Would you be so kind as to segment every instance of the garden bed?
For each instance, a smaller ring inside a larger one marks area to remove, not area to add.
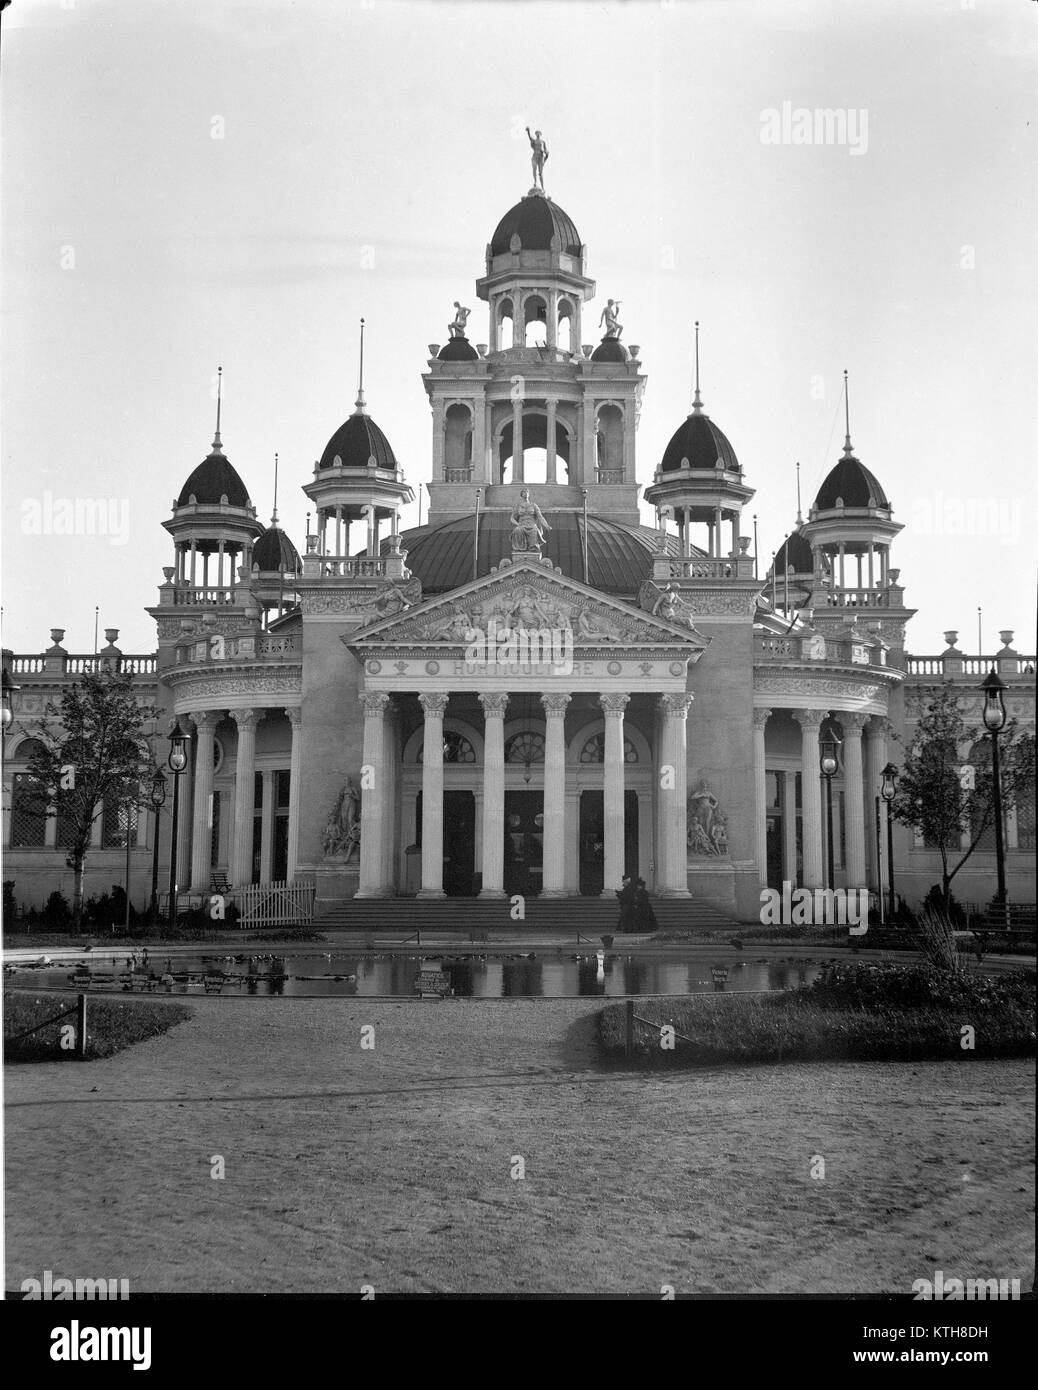
[[[135,1044],[160,1035],[192,1016],[194,1011],[181,1004],[131,1000],[126,1001],[89,997],[87,1005],[87,1031],[86,1060],[109,1057]],[[70,1009],[69,994],[21,993],[4,991],[4,1060],[9,1063],[72,1060],[78,1059],[77,1050],[62,1047],[62,1028],[76,1021],[75,1011],[25,1037],[17,1038],[28,1029]]]

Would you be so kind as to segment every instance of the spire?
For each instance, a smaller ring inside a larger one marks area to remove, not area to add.
[[[800,464],[798,460],[796,464],[796,484],[797,506],[797,512],[796,521],[798,526],[803,524],[801,500],[800,475]]]
[[[277,503],[278,473],[278,453],[275,451],[274,460],[274,479],[273,506],[271,522],[271,527],[276,527],[278,522]]]
[[[364,348],[364,331],[365,321],[363,316],[360,320],[360,338],[359,361],[358,391],[355,414],[366,414],[363,384]]]
[[[222,449],[220,429],[221,417],[222,391],[222,365],[218,369],[218,384],[217,403],[216,424],[215,433],[212,446],[212,452],[218,454],[222,454]]]
[[[703,413],[700,391],[699,348],[699,321],[695,321],[695,381],[692,414],[698,415]]]
[[[845,415],[845,426],[846,430],[845,439],[845,443],[843,453],[844,457],[849,457],[853,456],[853,450],[850,437],[849,416],[849,396],[848,373],[845,368],[844,373]]]

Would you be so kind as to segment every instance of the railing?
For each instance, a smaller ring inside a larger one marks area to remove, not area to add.
[[[473,475],[471,466],[467,468],[445,468],[444,473],[444,481],[448,483],[461,483],[471,481]]]
[[[757,637],[754,641],[754,651],[756,656],[776,658],[795,658],[801,655],[801,641],[777,637]]]
[[[623,469],[611,469],[599,468],[597,471],[597,483],[611,485],[623,484],[624,480],[624,473]]]
[[[42,673],[45,669],[45,659],[41,656],[16,656],[12,657],[12,675],[26,675]]]
[[[268,657],[297,655],[302,647],[296,635],[271,635],[261,637],[259,641],[258,650],[260,656]]]
[[[307,924],[312,921],[316,891],[315,883],[308,881],[276,882],[248,885],[232,892],[239,914],[238,926],[256,927]]]
[[[881,607],[886,608],[891,606],[891,594],[889,590],[844,588],[829,591],[825,598],[825,606],[832,607],[874,608]],[[897,607],[901,606],[899,589]]]
[[[319,562],[320,568],[317,577],[326,578],[383,578],[386,574],[386,564],[385,557],[365,557],[359,558],[335,557],[324,555],[311,556],[305,558],[311,562],[315,559]]]
[[[25,676],[47,674],[49,661],[61,661],[61,670],[55,673],[67,675],[80,675],[110,670],[137,675],[154,675],[157,670],[157,657],[153,655],[120,655],[116,657],[66,654],[62,657],[49,658],[45,655],[37,656],[15,655],[11,661],[12,674]]]
[[[659,578],[659,567],[665,567],[670,578],[703,579],[709,580],[734,578],[753,579],[753,557],[747,556],[716,558],[658,556],[654,568],[654,578]]]
[[[233,604],[236,600],[235,591],[229,588],[200,587],[192,585],[174,586],[173,600],[174,606],[218,605]]]
[[[259,636],[225,637],[218,634],[212,634],[177,648],[177,665],[192,665],[247,660],[275,661],[281,659],[298,660],[301,649],[301,638],[296,634],[264,634]]]
[[[1038,659],[1035,655],[989,656],[967,656],[956,651],[953,655],[923,656],[907,656],[907,671],[909,675],[922,676],[967,675],[985,677],[993,668],[1003,674],[1034,675]]]

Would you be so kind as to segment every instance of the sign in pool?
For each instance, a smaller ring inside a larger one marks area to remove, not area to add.
[[[86,990],[90,993],[124,993],[185,996],[256,997],[394,997],[414,999],[421,992],[475,998],[712,994],[720,971],[728,971],[723,986],[730,992],[780,990],[811,983],[820,971],[817,962],[801,959],[724,962],[705,950],[684,955],[641,953],[576,954],[551,949],[541,952],[445,956],[431,969],[428,957],[411,954],[294,953],[281,956],[166,956],[154,952],[147,967],[126,969],[119,961],[74,961],[7,970],[7,984],[25,988]]]

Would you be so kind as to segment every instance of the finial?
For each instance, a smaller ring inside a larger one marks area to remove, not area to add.
[[[845,444],[843,452],[845,457],[849,457],[853,455],[853,451],[851,443],[849,423],[849,396],[848,373],[846,368],[843,373],[844,377],[845,411]]]
[[[699,321],[695,321],[694,327],[695,331],[695,381],[692,413],[697,415],[702,414],[702,404],[700,394],[699,344]]]
[[[277,526],[278,519],[277,508],[278,468],[279,455],[275,451],[274,460],[274,479],[273,506],[271,522],[271,526]]]
[[[221,435],[220,431],[221,419],[222,389],[222,366],[218,366],[218,387],[217,402],[216,425],[215,434],[212,447],[214,453],[222,453]]]
[[[800,464],[798,460],[795,465],[796,469],[796,484],[797,506],[797,515],[796,520],[798,526],[803,524],[801,501],[800,474]]]
[[[364,333],[365,321],[363,316],[360,320],[360,338],[359,361],[358,391],[355,414],[366,414],[363,385],[364,345]]]

